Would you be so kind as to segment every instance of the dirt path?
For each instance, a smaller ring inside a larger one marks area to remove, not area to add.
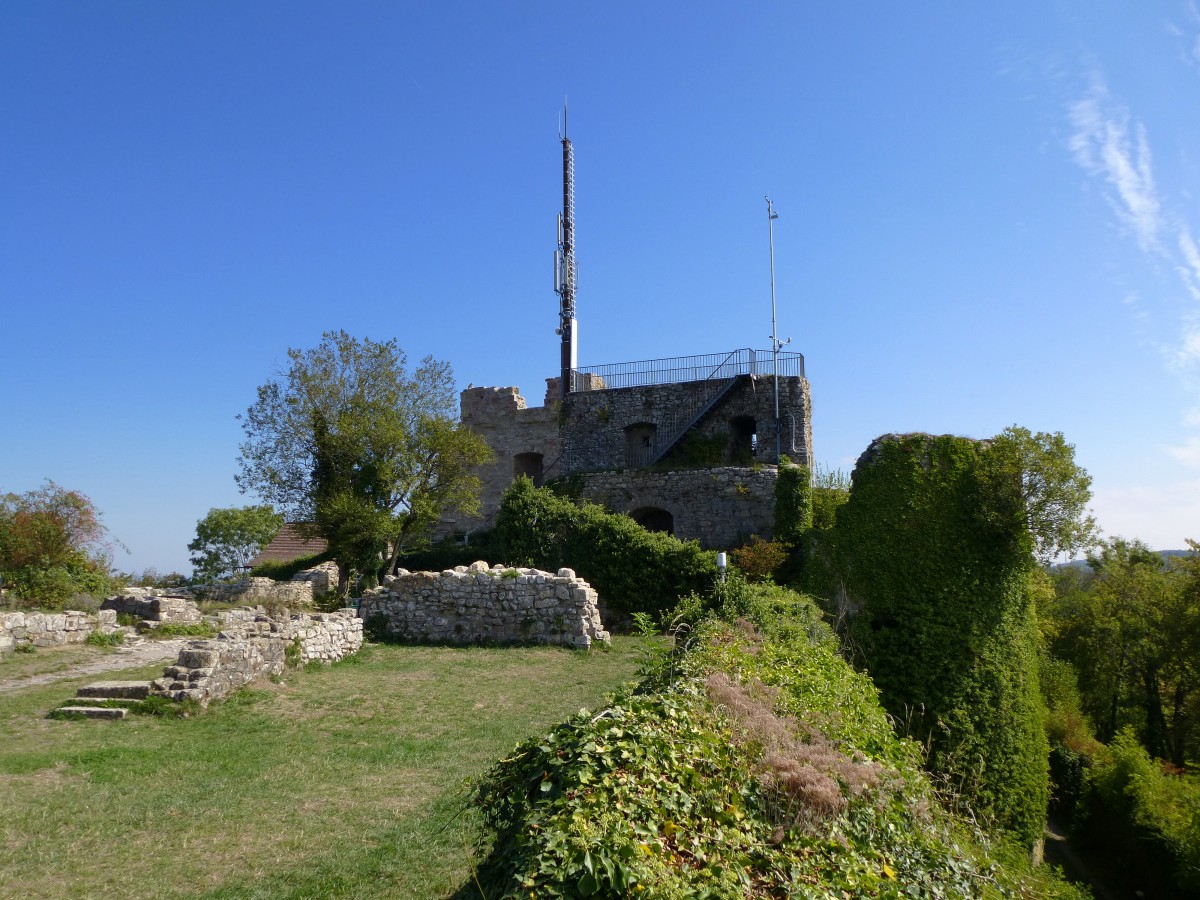
[[[45,674],[0,680],[0,693],[4,693],[63,680],[112,671],[146,666],[156,662],[174,660],[188,639],[170,639],[158,641],[148,641],[135,647],[117,649],[115,653],[63,670]]]
[[[1109,864],[1085,852],[1081,852],[1072,845],[1064,829],[1051,820],[1046,828],[1045,857],[1048,862],[1060,866],[1069,880],[1089,887],[1097,900],[1122,900],[1142,896],[1141,892],[1132,893],[1119,887],[1116,874],[1109,870]]]

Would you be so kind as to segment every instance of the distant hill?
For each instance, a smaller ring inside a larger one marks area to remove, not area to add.
[[[1191,551],[1187,549],[1178,549],[1176,550],[1165,550],[1153,551],[1165,559],[1175,557],[1180,557],[1189,555]],[[1079,559],[1064,563],[1054,565],[1051,569],[1076,568],[1087,568],[1087,559]]]

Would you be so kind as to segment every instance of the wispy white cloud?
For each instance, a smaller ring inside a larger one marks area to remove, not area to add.
[[[1200,436],[1194,436],[1187,439],[1182,445],[1168,445],[1163,448],[1170,456],[1186,466],[1193,468],[1200,468]]]
[[[1200,407],[1194,407],[1184,411],[1183,424],[1189,427],[1195,427],[1200,428]]]
[[[1182,264],[1178,266],[1177,270],[1188,291],[1194,299],[1200,301],[1200,250],[1187,225],[1183,224],[1179,229],[1178,244],[1182,259]]]
[[[1106,197],[1119,219],[1132,231],[1143,250],[1158,250],[1163,227],[1162,206],[1154,184],[1151,153],[1144,127],[1139,123],[1131,126],[1128,108],[1112,100],[1100,75],[1093,75],[1088,93],[1070,105],[1069,118],[1074,131],[1069,141],[1069,146],[1078,164],[1090,175],[1102,178],[1109,188]]]
[[[1087,78],[1086,87],[1066,109],[1071,129],[1068,147],[1077,165],[1099,185],[1116,218],[1159,272],[1173,272],[1189,299],[1200,304],[1200,247],[1186,212],[1193,206],[1185,193],[1168,204],[1157,186],[1147,129],[1126,104],[1111,94],[1102,73],[1094,69]],[[1176,321],[1173,337],[1157,341],[1165,363],[1189,391],[1200,392],[1200,309],[1184,310]],[[1200,33],[1200,7],[1195,0],[1190,0],[1185,10],[1186,28],[1170,23],[1167,29],[1181,41],[1191,45],[1193,35]],[[1200,464],[1200,437],[1166,450],[1175,459],[1186,464]],[[1135,297],[1132,306],[1136,320],[1145,324],[1145,310]],[[1189,421],[1189,427],[1200,427],[1200,421]]]
[[[1200,365],[1200,326],[1194,325],[1186,326],[1179,342],[1172,352],[1172,357],[1171,361],[1174,368],[1182,374],[1187,374]]]

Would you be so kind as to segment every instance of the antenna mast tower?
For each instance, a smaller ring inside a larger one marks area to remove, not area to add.
[[[564,104],[560,138],[562,145],[563,173],[563,208],[558,217],[558,242],[554,262],[554,278],[555,290],[560,299],[560,321],[556,332],[561,338],[561,395],[563,399],[575,389],[575,371],[578,366],[578,326],[575,307],[576,273],[574,230],[574,170],[573,149],[567,134],[567,110]]]

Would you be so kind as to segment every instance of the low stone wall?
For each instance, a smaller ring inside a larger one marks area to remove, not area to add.
[[[532,569],[508,569],[479,562],[438,573],[409,573],[403,570],[383,586],[364,593],[359,612],[364,621],[378,619],[385,634],[403,640],[462,644],[488,641],[553,643],[585,648],[595,641],[608,642],[609,636],[601,624],[596,592],[570,569],[560,569],[556,575]]]
[[[288,647],[297,646],[299,664],[315,660],[333,662],[355,652],[361,647],[363,634],[362,623],[353,609],[344,609],[337,612],[311,615],[301,614],[284,619],[273,618],[262,611],[248,610],[244,616],[226,615],[228,626],[215,639],[192,641],[181,651],[175,664],[166,668],[162,677],[152,682],[151,693],[178,701],[192,699],[205,706],[213,699],[220,699],[259,677],[281,674],[288,658]]]
[[[131,615],[141,620],[162,623],[177,623],[190,624],[200,622],[203,617],[194,601],[182,595],[161,593],[156,589],[129,588],[121,595],[105,599],[101,605],[102,611],[110,611],[116,614]]]
[[[96,631],[107,635],[119,630],[116,612],[101,609],[96,615],[81,611],[45,612],[0,612],[0,652],[11,650],[18,646],[27,645],[44,647],[85,642],[90,634]]]

